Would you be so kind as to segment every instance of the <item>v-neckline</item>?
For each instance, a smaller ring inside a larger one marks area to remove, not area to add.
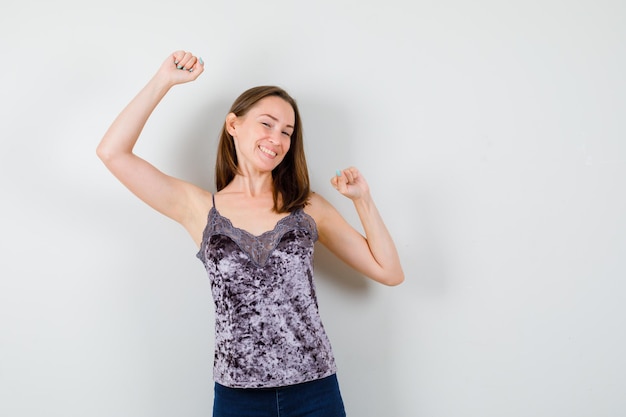
[[[285,216],[284,216],[277,221],[273,228],[263,232],[261,234],[257,235],[254,234],[245,229],[235,226],[229,218],[221,214],[217,208],[213,204],[212,210],[214,210],[217,216],[225,220],[232,229],[237,230],[257,240],[261,239],[268,235],[275,233],[282,223],[287,219],[293,215],[294,215],[295,211],[290,212]]]

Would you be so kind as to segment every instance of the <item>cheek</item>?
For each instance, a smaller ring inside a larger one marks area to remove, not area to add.
[[[291,147],[291,139],[289,138],[287,138],[282,141],[281,146],[285,154],[288,152]]]

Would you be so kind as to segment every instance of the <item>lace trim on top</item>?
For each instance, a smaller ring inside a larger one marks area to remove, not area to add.
[[[223,235],[228,237],[237,244],[240,249],[248,254],[253,262],[258,266],[264,266],[272,253],[280,242],[283,236],[288,232],[294,230],[303,229],[310,232],[313,242],[317,241],[318,236],[315,221],[301,209],[297,209],[279,220],[273,229],[265,232],[258,236],[254,235],[246,230],[235,227],[229,219],[221,215],[214,205],[209,211],[207,225],[203,233],[203,238],[200,250],[196,256],[202,260],[201,256],[210,237],[214,235]]]

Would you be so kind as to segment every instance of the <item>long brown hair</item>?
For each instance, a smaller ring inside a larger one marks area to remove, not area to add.
[[[291,212],[306,205],[310,194],[310,186],[307,166],[304,151],[302,124],[296,101],[282,88],[275,86],[257,86],[249,89],[242,93],[233,103],[229,113],[233,113],[238,117],[243,116],[261,99],[271,96],[280,97],[292,106],[295,116],[294,130],[291,136],[290,148],[283,160],[272,172],[273,188],[274,211],[278,213]],[[238,161],[232,136],[227,131],[225,123],[220,133],[215,170],[215,180],[217,192],[221,190],[229,184],[238,172]]]

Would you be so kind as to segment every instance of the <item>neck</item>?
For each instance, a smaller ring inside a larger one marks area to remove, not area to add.
[[[244,194],[249,197],[259,197],[273,194],[273,183],[271,173],[254,176],[243,174],[237,174],[230,183],[228,188],[229,188],[234,192],[239,192]]]

